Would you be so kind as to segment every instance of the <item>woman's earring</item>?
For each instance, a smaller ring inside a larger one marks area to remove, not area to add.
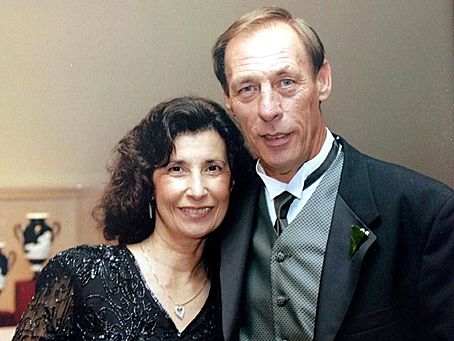
[[[151,220],[153,217],[153,209],[150,201],[149,204],[149,216]]]

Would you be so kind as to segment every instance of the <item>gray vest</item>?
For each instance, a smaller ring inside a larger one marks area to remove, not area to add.
[[[326,246],[343,165],[343,153],[341,152],[325,174],[313,194],[294,220],[284,230],[280,236],[276,235],[270,220],[263,190],[259,199],[257,223],[252,239],[245,281],[241,319],[240,340],[313,340],[314,325],[321,274]]]

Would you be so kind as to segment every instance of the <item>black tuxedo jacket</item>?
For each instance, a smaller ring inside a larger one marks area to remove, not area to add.
[[[344,164],[323,266],[315,328],[315,340],[454,340],[454,191],[445,185],[407,169],[377,160],[362,154],[340,138],[344,152]],[[238,195],[232,197],[230,211],[221,230],[222,235],[220,271],[222,304],[223,332],[226,340],[237,340],[238,334],[242,289],[250,241],[256,217],[258,196],[263,187],[261,180],[256,176]],[[370,232],[366,241],[362,243],[357,252],[349,259],[351,224],[367,228]]]

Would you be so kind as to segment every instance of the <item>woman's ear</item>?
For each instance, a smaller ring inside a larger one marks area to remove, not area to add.
[[[319,96],[319,100],[320,102],[325,100],[328,98],[331,91],[331,81],[332,83],[331,74],[331,70],[330,65],[327,59],[324,59],[323,64],[319,71],[317,75],[317,83]]]
[[[235,184],[235,181],[236,180],[232,179],[230,187],[230,191],[231,193],[233,189]]]

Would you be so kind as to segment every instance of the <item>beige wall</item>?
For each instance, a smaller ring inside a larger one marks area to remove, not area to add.
[[[306,18],[318,31],[325,44],[332,66],[334,78],[334,90],[324,109],[329,125],[361,149],[384,159],[403,164],[454,186],[454,144],[453,77],[454,69],[452,0],[372,0],[238,1],[210,0],[116,1],[16,1],[0,1],[0,187],[25,186],[97,186],[105,180],[105,167],[110,151],[117,140],[145,114],[149,107],[166,98],[192,93],[200,94],[216,100],[223,98],[212,71],[209,51],[216,37],[236,16],[249,9],[272,3],[281,5]]]
[[[399,163],[446,182],[454,187],[454,137],[453,86],[454,82],[453,5],[451,0],[356,0],[233,1],[215,0],[110,1],[17,1],[0,1],[0,189],[9,193],[0,200],[0,239],[8,242],[7,249],[20,247],[10,233],[15,222],[25,223],[24,214],[30,210],[45,210],[62,223],[64,235],[56,239],[55,250],[83,242],[98,241],[91,222],[86,222],[93,198],[89,188],[102,186],[106,178],[105,166],[115,142],[144,115],[153,104],[170,97],[195,93],[220,101],[223,96],[212,72],[210,49],[216,37],[237,16],[246,10],[268,4],[282,5],[308,21],[316,28],[324,42],[333,71],[334,85],[332,96],[323,107],[329,126],[364,151],[380,158]],[[16,266],[10,282],[30,275],[24,260]],[[50,188],[52,200],[34,197],[33,188]],[[11,296],[1,294],[0,309],[12,306]],[[58,188],[70,191],[61,197]],[[82,192],[72,189],[82,185]]]

